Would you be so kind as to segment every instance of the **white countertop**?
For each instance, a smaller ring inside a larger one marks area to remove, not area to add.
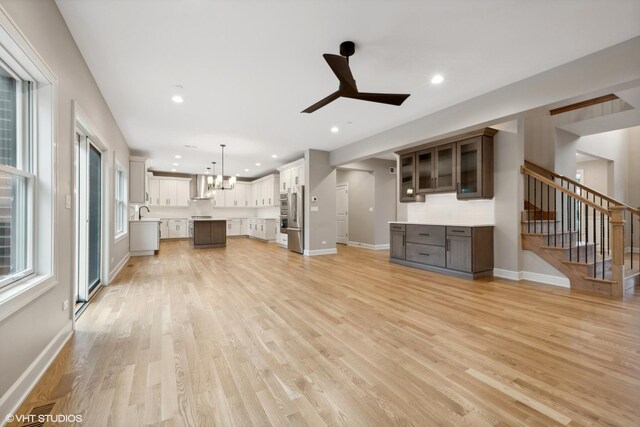
[[[128,221],[131,223],[146,222],[160,222],[161,220],[160,218],[146,217],[141,218],[143,219],[137,220],[132,220]]]
[[[190,221],[227,221],[227,218],[186,218]]]
[[[467,221],[459,221],[451,220],[449,221],[420,222],[400,221],[389,221],[388,224],[406,224],[425,225],[448,226],[471,227],[493,227],[495,224],[479,223],[475,223]]]

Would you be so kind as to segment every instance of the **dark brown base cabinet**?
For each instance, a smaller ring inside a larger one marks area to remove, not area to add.
[[[204,248],[221,247],[226,246],[226,220],[204,220],[206,221],[199,220],[193,222],[193,234],[190,238],[191,245],[195,248]]]
[[[454,226],[390,223],[390,261],[396,263],[427,270],[469,278],[474,278],[492,275],[493,267],[493,226]]]

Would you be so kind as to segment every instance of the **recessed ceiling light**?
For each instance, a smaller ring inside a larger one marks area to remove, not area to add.
[[[259,167],[260,165],[261,167],[261,163],[256,163],[255,165]]]
[[[179,164],[177,163],[173,163],[173,166],[179,166]]]
[[[251,170],[247,169],[244,169],[245,172],[249,172]]]
[[[178,95],[174,95],[171,99],[174,103],[183,103],[184,100],[183,100],[182,96]]]
[[[240,174],[238,173],[236,173],[236,176],[240,176]]]
[[[334,127],[330,127],[332,128],[330,129],[332,133],[337,133],[339,130],[340,129],[336,126],[332,126]]]
[[[279,157],[275,154],[274,153],[271,157],[275,159],[275,158]]]
[[[437,74],[432,77],[431,82],[433,84],[439,84],[443,82],[444,81],[444,77],[442,75],[438,74]]]
[[[175,168],[170,171],[175,172],[176,172],[176,169]]]
[[[175,155],[174,157],[177,159],[181,159],[181,155]]]

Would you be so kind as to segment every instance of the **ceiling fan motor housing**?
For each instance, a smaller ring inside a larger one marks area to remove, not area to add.
[[[355,43],[351,41],[345,41],[340,44],[340,55],[348,58],[348,57],[352,56],[355,52]]]

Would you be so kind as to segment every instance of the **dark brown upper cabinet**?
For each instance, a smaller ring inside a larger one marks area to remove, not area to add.
[[[464,199],[493,198],[493,138],[486,136],[478,136],[457,143],[458,158],[457,177],[457,199]]]
[[[420,151],[416,153],[416,166],[417,194],[423,194],[437,192],[455,191],[456,187],[456,144],[445,144],[447,145],[438,146],[425,150]]]
[[[456,192],[458,199],[493,198],[493,137],[497,131],[490,128],[480,130],[430,143],[426,145],[412,148],[398,152],[399,156],[400,184],[400,202],[407,202],[424,201],[424,194],[443,192]]]
[[[401,202],[412,202],[416,201],[415,169],[415,153],[411,153],[400,156],[399,162],[400,164],[399,170],[400,174],[400,189],[399,193]]]

